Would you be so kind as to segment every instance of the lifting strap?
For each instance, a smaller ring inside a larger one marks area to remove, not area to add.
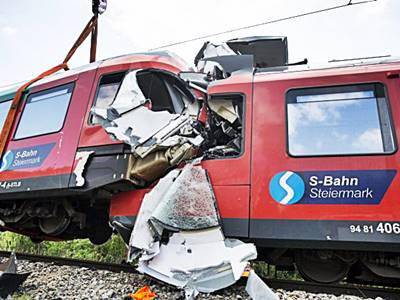
[[[94,33],[97,36],[98,15],[94,15],[89,21],[76,41],[68,53],[63,62],[63,63],[67,63],[74,54],[81,44],[83,43],[90,33],[92,33],[92,38],[91,51],[90,62],[96,61],[95,60],[95,50],[92,48],[95,48],[97,43],[94,40]]]
[[[98,18],[97,14],[91,18],[78,38],[70,50],[62,63],[44,72],[21,86],[17,91],[15,95],[8,113],[2,129],[0,135],[0,158],[2,158],[5,150],[7,147],[11,132],[14,125],[17,113],[23,98],[25,92],[29,86],[45,77],[50,75],[62,69],[67,70],[69,69],[67,64],[75,52],[88,36],[92,32],[92,40],[90,58],[90,62],[95,61],[96,51],[96,47]],[[0,161],[0,168],[1,166],[1,159]]]

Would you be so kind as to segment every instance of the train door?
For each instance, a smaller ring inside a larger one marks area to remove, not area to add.
[[[92,87],[93,79],[95,70],[91,70],[77,75],[73,75],[34,86],[25,98],[14,127],[11,140],[2,160],[0,176],[0,193],[4,194],[1,198],[12,197],[12,193],[39,191],[67,188],[75,161],[75,156],[84,116],[86,111],[89,93]]]

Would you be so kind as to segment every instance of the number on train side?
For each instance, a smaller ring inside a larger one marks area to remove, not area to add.
[[[376,231],[381,233],[382,234],[392,234],[392,233],[396,234],[400,234],[400,224],[398,223],[386,223],[380,222],[382,223],[379,223],[376,229]]]

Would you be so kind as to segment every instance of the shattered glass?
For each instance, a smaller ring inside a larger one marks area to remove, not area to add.
[[[172,184],[151,216],[151,222],[158,222],[163,225],[172,230],[192,230],[201,229],[219,226],[219,216],[217,212],[215,197],[205,170],[198,166],[188,164],[183,169],[179,175]]]

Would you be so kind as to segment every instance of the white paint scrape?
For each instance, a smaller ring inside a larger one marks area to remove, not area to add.
[[[83,176],[83,172],[84,174],[85,167],[89,158],[94,152],[95,151],[82,151],[76,153],[75,160],[76,164],[73,173],[76,177],[76,187],[80,187],[84,186],[85,182],[85,178]]]

